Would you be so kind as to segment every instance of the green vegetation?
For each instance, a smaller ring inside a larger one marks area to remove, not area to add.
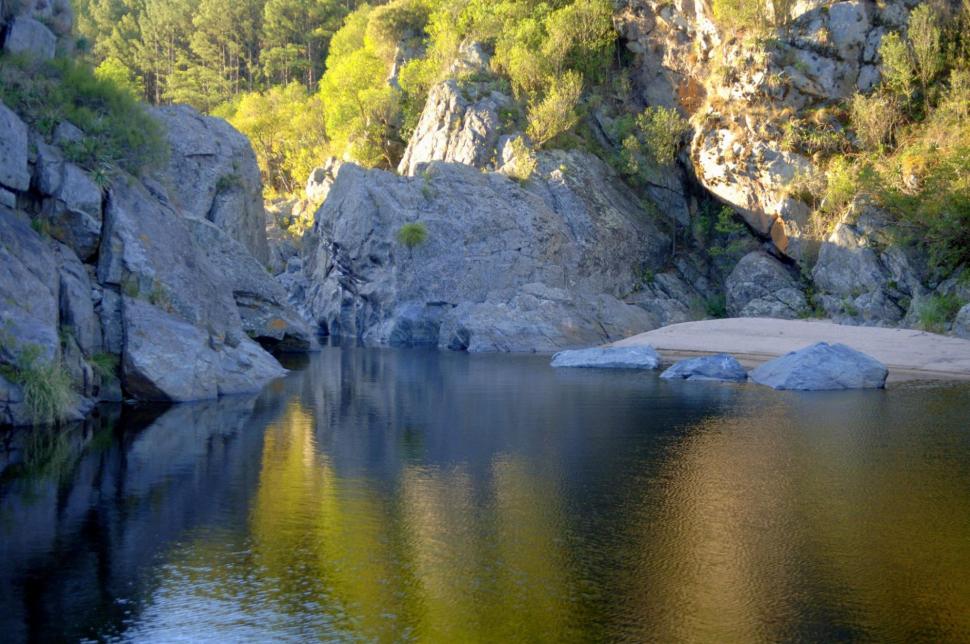
[[[18,56],[2,55],[0,59],[0,99],[42,134],[49,137],[60,122],[69,121],[85,133],[84,140],[64,147],[67,157],[90,171],[106,175],[120,169],[136,175],[164,160],[166,147],[159,127],[128,89],[106,74],[98,74],[84,64],[64,59],[45,62]]]
[[[953,322],[963,304],[956,295],[935,295],[928,299],[919,309],[920,325],[924,330],[936,333],[945,333],[949,324]]]
[[[409,254],[413,253],[413,249],[425,243],[428,237],[428,231],[424,224],[420,222],[412,222],[403,225],[398,231],[396,236],[399,243],[408,248]]]
[[[98,353],[91,357],[89,362],[92,368],[102,380],[109,380],[117,378],[119,363],[118,356],[108,353]]]
[[[60,361],[49,361],[44,359],[41,347],[34,345],[28,345],[21,348],[15,365],[4,367],[2,375],[22,388],[25,402],[31,419],[35,424],[49,424],[61,420],[73,401],[74,397],[71,380]]]
[[[711,4],[715,20],[724,29],[746,29],[763,30],[769,27],[787,27],[791,20],[792,11],[796,3],[795,0],[770,0],[766,2],[762,0],[713,0]]]
[[[507,174],[522,183],[528,181],[536,170],[538,161],[535,154],[521,136],[510,141],[509,144],[511,151],[511,160],[508,166]]]

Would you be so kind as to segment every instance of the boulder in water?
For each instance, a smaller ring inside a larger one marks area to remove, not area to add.
[[[733,356],[726,354],[718,354],[684,360],[676,363],[661,374],[661,378],[669,380],[712,381],[729,381],[742,382],[748,379],[747,373],[741,364]]]
[[[648,345],[628,347],[602,347],[563,351],[555,354],[550,365],[556,368],[594,368],[617,369],[637,369],[652,370],[658,368],[660,364],[660,357],[654,348]]]
[[[794,390],[811,391],[884,388],[888,373],[887,367],[873,358],[842,344],[830,344],[822,342],[771,360],[751,372],[750,377],[754,382],[781,390]]]

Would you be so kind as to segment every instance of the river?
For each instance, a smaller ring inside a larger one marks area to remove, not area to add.
[[[518,641],[756,642],[799,641],[970,642],[970,386],[911,386],[882,391],[800,394],[744,385],[663,382],[653,373],[551,370],[545,357],[348,348],[333,348],[290,364],[294,372],[259,395],[177,406],[103,407],[89,423],[66,432],[18,431],[0,436],[0,634],[3,641]]]

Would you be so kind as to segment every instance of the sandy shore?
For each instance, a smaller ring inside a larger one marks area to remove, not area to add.
[[[683,323],[662,328],[615,342],[614,346],[652,345],[667,360],[672,361],[686,357],[716,353],[730,353],[747,367],[752,367],[779,356],[817,342],[842,343],[867,354],[886,364],[890,371],[889,380],[895,382],[918,380],[970,380],[970,341],[915,330],[844,326],[825,321],[800,321],[760,318],[737,318]]]

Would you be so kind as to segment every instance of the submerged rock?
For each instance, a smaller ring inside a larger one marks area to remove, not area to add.
[[[648,345],[627,347],[601,347],[585,349],[561,351],[552,358],[551,366],[557,368],[595,368],[618,369],[635,369],[652,370],[659,367],[661,360],[659,355],[654,348]]]
[[[741,382],[747,380],[748,376],[744,368],[733,356],[726,354],[718,354],[689,359],[678,362],[663,372],[660,377],[669,380],[710,381],[730,381]]]
[[[867,355],[842,344],[830,344],[823,342],[792,352],[761,365],[750,373],[751,381],[777,389],[811,391],[884,388],[889,371],[882,363]]]

